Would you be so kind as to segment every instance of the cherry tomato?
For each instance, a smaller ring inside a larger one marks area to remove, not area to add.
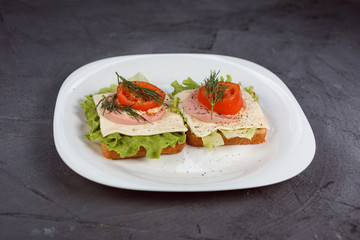
[[[160,106],[161,105],[154,100],[149,100],[143,99],[143,101],[142,102],[140,97],[132,94],[127,88],[123,87],[120,87],[123,85],[121,84],[120,83],[117,89],[117,96],[119,104],[132,105],[132,108],[143,111]],[[133,83],[145,88],[147,88],[155,91],[159,94],[161,95],[161,100],[164,101],[166,95],[165,94],[161,89],[152,84],[147,82],[137,81],[133,81]]]
[[[217,113],[227,115],[234,115],[238,113],[241,109],[243,106],[243,101],[241,92],[240,87],[238,84],[227,82],[220,82],[219,84],[222,86],[227,86],[227,88],[224,94],[221,99],[214,106],[213,110]],[[198,101],[201,103],[209,109],[211,109],[211,105],[206,94],[205,88],[201,87],[199,90],[198,97]]]

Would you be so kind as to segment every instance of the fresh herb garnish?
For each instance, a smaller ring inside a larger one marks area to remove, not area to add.
[[[216,72],[214,71],[210,71],[210,76],[204,80],[204,84],[201,85],[205,88],[206,95],[211,105],[211,121],[213,118],[213,109],[215,104],[221,100],[228,86],[220,85],[219,83],[219,79],[218,75],[220,71]]]
[[[96,106],[96,109],[101,103],[101,108],[105,110],[103,110],[103,114],[104,114],[106,110],[110,112],[114,112],[121,113],[121,111],[125,112],[130,116],[134,118],[139,122],[139,119],[141,119],[148,122],[148,120],[142,116],[136,111],[135,112],[131,105],[119,104],[116,102],[117,96],[117,94],[115,94],[110,97],[107,97],[103,96],[103,97],[98,103]]]
[[[127,80],[116,72],[118,84],[120,85],[121,84],[119,91],[123,88],[125,88],[133,95],[140,98],[142,104],[145,101],[155,101],[157,104],[167,106],[169,105],[165,102],[165,98],[160,94],[154,90],[140,86],[132,82]]]

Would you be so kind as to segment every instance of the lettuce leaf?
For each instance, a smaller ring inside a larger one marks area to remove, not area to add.
[[[190,77],[186,79],[181,83],[184,85],[179,84],[177,80],[176,80],[170,84],[174,89],[174,91],[173,92],[168,94],[168,96],[172,99],[175,97],[173,96],[180,92],[185,90],[189,90],[196,89],[201,87],[201,85],[200,85],[194,81],[193,81]]]
[[[245,87],[244,90],[248,92],[253,99],[258,103],[259,103],[259,97],[256,95],[255,94],[253,90],[254,87],[252,86],[248,86],[250,87]]]
[[[150,136],[129,136],[123,135],[119,133],[114,133],[107,136],[103,137],[100,130],[100,119],[96,110],[96,106],[91,94],[86,96],[86,101],[83,101],[80,103],[85,113],[86,119],[87,119],[86,124],[90,126],[91,130],[85,135],[90,141],[98,140],[100,144],[105,144],[109,150],[113,150],[120,154],[121,157],[132,156],[136,154],[141,146],[142,146],[147,150],[146,157],[151,158],[160,158],[161,150],[166,147],[170,146],[174,147],[177,143],[181,144],[185,142],[186,136],[184,132],[178,132],[158,134]],[[113,84],[108,88],[104,88],[99,90],[99,94],[104,93],[114,92],[116,90],[117,86]]]
[[[117,85],[113,84],[111,84],[110,87],[106,88],[103,88],[99,90],[98,94],[102,94],[114,92],[117,90]]]
[[[236,137],[251,139],[255,135],[256,129],[256,127],[252,127],[254,128],[248,128],[233,130],[226,130],[220,129],[220,130],[224,135],[227,139],[233,138]]]
[[[170,106],[171,111],[181,116],[182,116],[182,115],[178,107],[178,106],[180,102],[180,98],[177,97],[175,98],[171,101]]]
[[[137,74],[127,79],[129,81],[138,81],[149,82],[147,78],[140,72],[137,73]]]
[[[180,98],[176,97],[175,97],[171,103],[170,106],[171,111],[179,115],[183,118],[184,125],[189,129],[190,129],[189,125],[187,123],[187,118],[183,116],[183,115],[179,109],[178,106],[180,102]]]
[[[214,147],[224,145],[224,142],[222,136],[216,131],[205,137],[202,137],[203,145],[204,147],[208,148],[209,152],[210,150],[211,152]]]
[[[228,82],[232,82],[232,79],[230,75],[228,74],[226,75],[226,79],[225,81],[223,76],[220,77],[220,82],[225,82],[223,81]],[[238,84],[241,85],[241,83]]]

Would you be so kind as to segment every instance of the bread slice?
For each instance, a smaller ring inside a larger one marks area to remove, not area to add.
[[[217,132],[222,136],[224,143],[224,145],[236,145],[255,144],[259,144],[265,142],[265,137],[267,133],[267,129],[265,128],[257,128],[255,134],[252,138],[252,139],[236,137],[228,139],[225,137],[221,131]],[[201,137],[198,137],[191,132],[192,131],[188,131],[186,132],[187,138],[187,144],[191,145],[192,146],[203,147],[203,142]]]
[[[119,154],[116,152],[112,150],[109,150],[105,144],[101,144],[103,154],[106,158],[115,160],[118,159],[123,159],[141,157],[146,156],[146,149],[142,146],[140,146],[140,148],[138,152],[134,155],[121,158]],[[181,144],[177,143],[174,147],[171,147],[170,145],[167,147],[162,149],[161,154],[173,154],[181,152],[184,148],[186,144],[186,142],[185,142]]]

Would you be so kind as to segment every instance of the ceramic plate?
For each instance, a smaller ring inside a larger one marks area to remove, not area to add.
[[[54,138],[56,147],[63,161],[73,170],[82,176],[98,183],[119,188],[153,191],[212,191],[251,188],[277,183],[292,178],[304,170],[312,161],[315,151],[315,139],[311,128],[301,108],[293,95],[283,82],[275,75],[266,69],[254,63],[238,58],[217,55],[195,54],[156,54],[152,55],[142,55],[122,56],[100,60],[86,65],[73,72],[64,82],[59,92],[56,104],[54,118]],[[84,96],[90,93],[96,93],[100,89],[116,82],[116,71],[127,78],[141,71],[150,81],[168,93],[172,91],[170,83],[176,80],[180,82],[188,77],[200,83],[209,74],[211,70],[220,70],[220,75],[230,74],[234,82],[240,81],[244,86],[253,85],[256,92],[260,99],[260,104],[271,128],[266,138],[266,143],[254,145],[221,146],[209,153],[207,149],[188,146],[179,154],[161,156],[160,160],[143,158],[113,161],[103,157],[99,143],[91,143],[83,136],[90,129],[85,123],[85,117],[79,102],[84,101]]]

